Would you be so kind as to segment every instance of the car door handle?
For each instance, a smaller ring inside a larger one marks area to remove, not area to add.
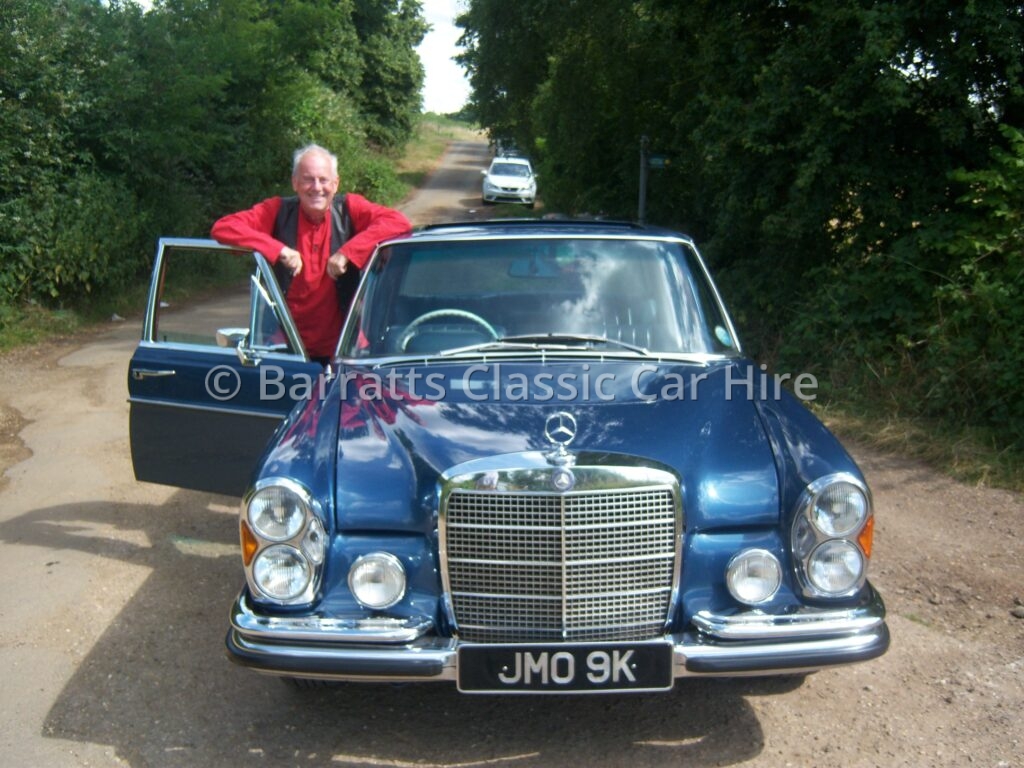
[[[166,369],[162,370],[144,369],[133,369],[131,373],[133,379],[139,381],[148,378],[152,378],[172,376],[176,375],[176,371]]]

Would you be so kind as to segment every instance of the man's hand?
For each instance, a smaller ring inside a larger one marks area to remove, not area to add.
[[[278,262],[283,264],[285,268],[289,269],[293,276],[297,275],[302,271],[303,265],[302,259],[299,252],[287,246],[283,247],[278,256]]]
[[[340,275],[345,273],[349,264],[347,257],[339,250],[330,257],[327,266],[327,274],[333,279],[337,279]]]

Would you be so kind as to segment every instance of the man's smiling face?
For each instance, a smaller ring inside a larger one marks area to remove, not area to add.
[[[315,221],[323,220],[339,187],[339,179],[334,171],[329,157],[320,152],[310,151],[301,158],[292,177],[292,186],[299,198],[301,208],[308,217]]]

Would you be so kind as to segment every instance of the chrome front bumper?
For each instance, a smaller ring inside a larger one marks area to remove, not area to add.
[[[269,617],[254,612],[243,590],[234,604],[226,645],[232,661],[264,673],[291,677],[380,682],[457,681],[457,639],[434,636],[432,619],[350,621],[315,617]],[[882,655],[890,645],[884,605],[879,595],[873,590],[863,606],[840,610],[809,609],[781,616],[752,611],[726,617],[702,612],[694,617],[692,628],[666,636],[674,648],[673,674],[675,678],[702,676],[748,676],[811,672],[825,667],[865,661]]]

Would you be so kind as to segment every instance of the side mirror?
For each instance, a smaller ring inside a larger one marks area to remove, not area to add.
[[[248,338],[248,328],[237,328],[231,327],[229,328],[221,328],[216,331],[216,342],[219,347],[230,348],[236,348]]]
[[[481,175],[486,176],[488,173],[487,169],[482,169],[481,171]]]

